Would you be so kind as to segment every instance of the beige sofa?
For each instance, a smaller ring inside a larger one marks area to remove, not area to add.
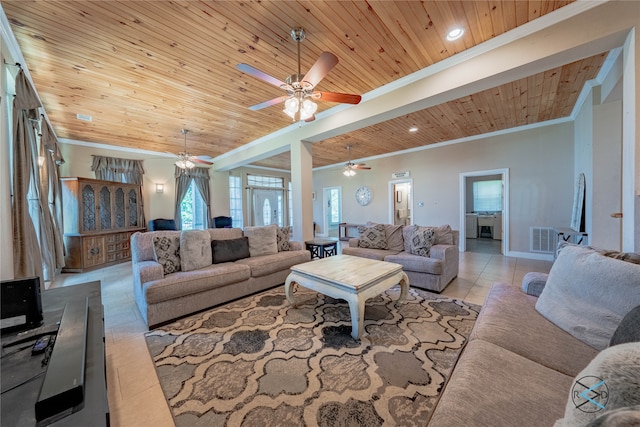
[[[154,260],[154,237],[174,237],[182,235],[180,231],[154,231],[132,235],[131,242],[134,295],[140,311],[147,325],[151,328],[192,313],[257,292],[283,283],[290,272],[290,266],[310,261],[310,253],[298,242],[289,242],[289,250],[261,256],[252,256],[234,261],[208,265],[191,271],[181,271],[165,274],[163,266]],[[211,241],[243,238],[243,230],[238,228],[208,229]]]
[[[363,247],[360,237],[349,239],[349,245],[341,250],[344,254],[397,263],[403,265],[403,271],[407,274],[411,286],[436,292],[440,292],[458,275],[459,263],[459,250],[458,246],[459,234],[458,230],[453,230],[447,225],[439,227],[433,227],[436,231],[436,242],[430,249],[427,257],[410,253],[405,237],[410,235],[409,231],[413,226],[405,226],[385,224],[376,224],[384,227],[386,240],[386,249]],[[378,246],[385,247],[384,243]]]
[[[537,274],[535,285],[523,279],[523,290],[505,283],[493,284],[471,333],[469,342],[462,352],[428,425],[432,427],[467,426],[539,426],[552,427],[585,426],[602,416],[607,416],[617,409],[640,424],[640,400],[640,342],[640,265],[612,259],[588,248],[562,249],[549,274]],[[578,394],[585,391],[584,383],[593,387],[595,378],[604,378],[610,395],[590,395],[606,408],[602,410]],[[582,336],[585,332],[606,339],[598,348],[592,346],[594,338]],[[552,309],[545,318],[545,305],[549,303]],[[609,331],[598,329],[609,321]],[[603,298],[597,293],[601,290],[609,296]],[[599,424],[594,425],[639,425],[635,424]],[[613,276],[619,281],[614,285],[610,280]]]

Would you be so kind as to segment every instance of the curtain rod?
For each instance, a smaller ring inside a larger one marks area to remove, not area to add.
[[[17,67],[21,69],[22,68],[21,64],[17,62],[14,64],[6,62],[6,60],[3,61],[5,65],[9,66],[13,66]]]

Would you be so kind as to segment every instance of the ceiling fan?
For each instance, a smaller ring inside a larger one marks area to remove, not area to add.
[[[183,169],[190,169],[194,168],[196,163],[204,164],[209,165],[213,165],[213,162],[201,159],[201,157],[206,157],[211,158],[208,156],[193,156],[187,152],[186,141],[188,130],[186,129],[181,129],[181,132],[184,136],[184,151],[178,153],[177,158],[175,165]]]
[[[314,89],[319,83],[331,70],[338,62],[337,56],[329,52],[323,52],[311,68],[305,75],[301,75],[300,50],[300,43],[306,37],[303,28],[294,28],[290,33],[292,38],[297,44],[298,69],[296,74],[289,75],[284,82],[261,71],[245,63],[238,64],[237,68],[243,72],[280,88],[286,92],[286,96],[281,96],[249,107],[250,110],[258,110],[284,102],[285,104],[284,112],[295,121],[297,116],[298,120],[311,121],[315,120],[315,113],[318,105],[312,100],[317,100],[353,104],[357,104],[362,100],[360,95],[318,91]]]
[[[346,164],[343,171],[343,174],[348,177],[356,175],[356,170],[371,170],[371,167],[365,165],[367,164],[363,163],[359,163],[355,164],[349,160]],[[347,145],[346,147],[348,152],[349,158],[350,159],[351,158],[350,153],[351,145]]]

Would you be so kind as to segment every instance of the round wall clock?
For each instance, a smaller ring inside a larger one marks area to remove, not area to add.
[[[363,187],[359,187],[356,191],[356,199],[357,203],[363,206],[365,206],[369,204],[371,200],[372,196],[372,191],[369,187],[365,186],[361,186]]]

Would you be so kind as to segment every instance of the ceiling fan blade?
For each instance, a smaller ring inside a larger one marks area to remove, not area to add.
[[[285,96],[281,96],[259,104],[254,105],[249,107],[249,109],[253,111],[262,109],[285,101],[288,98]]]
[[[195,163],[197,163],[209,165],[213,165],[213,162],[208,161],[200,159],[196,157],[191,157],[190,160]]]
[[[363,164],[357,164],[353,166],[354,169],[365,170],[371,170],[371,167],[367,166]]]
[[[331,70],[338,62],[338,57],[330,52],[323,52],[318,59],[304,77],[302,81],[305,81],[311,83],[315,87]]]
[[[237,64],[237,68],[241,71],[254,77],[264,81],[277,87],[279,87],[285,84],[284,82],[261,71],[245,63]]]
[[[348,94],[331,92],[315,91],[313,96],[319,96],[318,100],[319,99],[323,101],[335,102],[353,104],[358,104],[361,100],[361,96],[354,94]]]

